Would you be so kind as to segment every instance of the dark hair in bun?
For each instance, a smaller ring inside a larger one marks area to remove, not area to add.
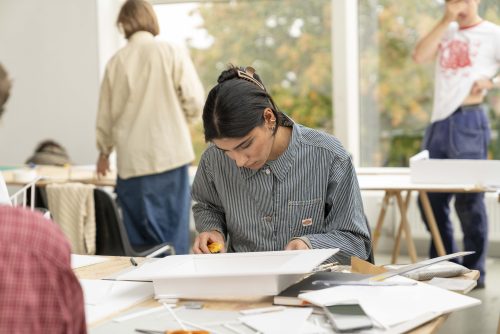
[[[238,138],[243,137],[255,128],[263,125],[264,121],[263,112],[266,108],[271,108],[276,117],[277,123],[279,125],[279,112],[271,97],[267,92],[260,78],[252,67],[237,67],[230,65],[228,69],[223,71],[219,76],[217,80],[218,84],[210,90],[203,111],[203,119],[205,139],[207,142],[219,138]]]

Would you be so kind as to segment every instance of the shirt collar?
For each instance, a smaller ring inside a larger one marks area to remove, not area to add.
[[[153,34],[147,31],[137,31],[129,37],[129,42],[145,41],[149,40],[153,40],[154,38]]]
[[[280,122],[282,126],[292,127],[292,135],[288,146],[284,153],[281,154],[277,159],[272,161],[268,161],[265,165],[258,170],[254,170],[246,168],[239,168],[240,174],[243,178],[247,179],[253,176],[258,172],[262,172],[268,168],[269,168],[274,175],[281,181],[286,177],[288,170],[291,166],[297,153],[297,150],[300,142],[301,136],[300,132],[299,127],[294,121],[285,114],[281,114],[282,118],[281,122]]]

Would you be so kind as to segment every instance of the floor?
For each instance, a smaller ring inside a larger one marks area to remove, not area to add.
[[[439,334],[451,333],[456,334],[470,334],[497,333],[497,329],[499,325],[500,315],[500,257],[493,258],[491,257],[487,259],[487,266],[486,287],[483,289],[477,289],[472,291],[467,295],[481,300],[482,304],[478,306],[464,310],[454,312],[437,332]],[[376,254],[375,258],[377,265],[390,263],[390,254]],[[409,262],[409,258],[401,257],[399,263]]]

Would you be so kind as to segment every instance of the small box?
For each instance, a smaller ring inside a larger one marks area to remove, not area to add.
[[[460,159],[429,159],[428,151],[425,150],[410,158],[410,175],[412,183],[439,184],[454,184],[487,187],[500,187],[500,160],[482,160]]]
[[[120,280],[140,280],[153,281],[156,298],[218,298],[225,299],[275,295],[302,278],[325,260],[337,253],[339,249],[315,249],[309,250],[258,252],[187,255],[169,256],[143,265],[116,278]]]

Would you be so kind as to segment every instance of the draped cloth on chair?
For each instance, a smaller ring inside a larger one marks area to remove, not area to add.
[[[55,222],[59,225],[71,244],[72,253],[79,254],[95,254],[96,248],[96,230],[94,200],[94,185],[83,184],[79,183],[62,183],[64,184],[53,183],[46,186],[49,209]]]

